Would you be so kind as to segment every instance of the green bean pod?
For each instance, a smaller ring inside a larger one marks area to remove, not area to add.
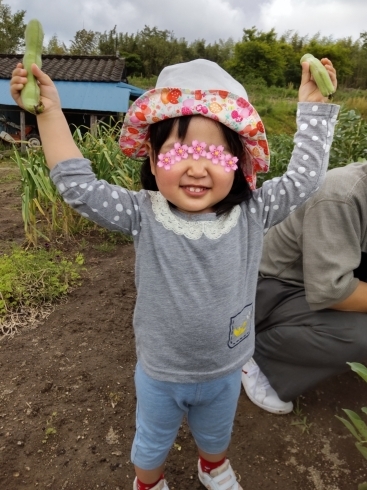
[[[312,54],[307,53],[302,56],[300,63],[304,62],[308,62],[312,76],[321,93],[325,98],[331,95],[335,92],[335,88],[331,80],[328,72],[324,66],[319,59],[315,58]]]
[[[28,80],[21,92],[21,99],[25,110],[34,114],[39,114],[43,112],[44,108],[40,98],[40,90],[37,81],[31,71],[31,67],[34,62],[40,69],[42,66],[42,53],[44,33],[41,23],[36,18],[28,22],[25,32],[25,52],[23,58],[23,65],[27,72],[27,78]]]

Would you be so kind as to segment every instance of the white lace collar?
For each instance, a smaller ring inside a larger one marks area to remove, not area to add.
[[[237,224],[241,211],[239,204],[234,206],[230,212],[220,216],[212,221],[201,220],[197,221],[188,221],[174,214],[171,210],[167,201],[160,192],[148,191],[151,200],[153,212],[156,220],[164,226],[167,230],[171,230],[178,235],[183,235],[189,239],[196,240],[200,238],[204,235],[210,239],[218,239],[223,235],[229,233],[232,228]]]

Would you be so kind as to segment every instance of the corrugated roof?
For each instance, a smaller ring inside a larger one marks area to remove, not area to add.
[[[67,109],[88,110],[112,112],[127,112],[129,106],[130,90],[126,88],[122,88],[115,84],[107,83],[86,82],[82,83],[78,82],[56,81],[55,84],[60,96],[62,108]]]
[[[130,90],[132,98],[137,98],[141,95],[147,91],[126,83],[122,82],[121,82],[117,84],[119,85],[118,86],[122,88],[126,88]]]
[[[127,82],[125,68],[125,59],[114,56],[93,56],[59,55],[42,55],[42,70],[49,75],[53,81],[77,81],[100,82]],[[23,55],[11,54],[0,54],[0,79],[10,79],[13,70],[18,62],[22,61]]]

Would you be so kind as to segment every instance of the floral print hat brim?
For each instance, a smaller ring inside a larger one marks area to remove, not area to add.
[[[125,117],[119,142],[123,153],[132,158],[139,158],[147,156],[144,143],[148,137],[150,125],[165,119],[189,115],[201,115],[220,122],[240,134],[250,158],[250,162],[245,170],[245,176],[253,190],[256,186],[256,172],[267,172],[269,167],[269,149],[263,123],[255,108],[243,97],[247,95],[242,86],[242,96],[220,89],[215,90],[174,88],[170,87],[156,88],[147,92],[137,99],[131,106]],[[228,87],[228,78],[232,79],[235,84],[240,85],[228,74],[217,65],[206,60],[195,60],[194,62],[184,63],[169,68],[181,67],[198,62],[206,62],[205,67],[210,63],[209,67],[224,72],[226,78],[225,83]],[[200,82],[197,86],[203,86]]]

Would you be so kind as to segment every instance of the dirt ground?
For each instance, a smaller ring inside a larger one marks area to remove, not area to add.
[[[135,298],[134,275],[134,251],[132,245],[117,245],[104,251],[98,245],[99,237],[89,237],[83,251],[87,269],[82,286],[74,290],[65,302],[59,304],[46,320],[35,328],[23,328],[14,338],[0,338],[0,490],[31,489],[81,490],[104,489],[113,490],[132,489],[134,470],[130,460],[130,448],[133,440],[135,402],[133,377],[136,360],[132,319]],[[271,415],[254,406],[242,391],[237,412],[229,455],[234,470],[240,475],[244,490],[309,490],[356,490],[359,483],[367,480],[367,463],[355,447],[353,438],[335,415],[342,415],[342,407],[358,411],[367,404],[367,385],[350,371],[319,386],[299,399],[294,413],[284,416]],[[0,168],[0,254],[4,253],[11,242],[23,243],[23,226],[21,218],[19,186],[15,170],[2,164]],[[165,472],[171,490],[198,490],[202,488],[196,476],[197,451],[185,423],[170,453]]]

